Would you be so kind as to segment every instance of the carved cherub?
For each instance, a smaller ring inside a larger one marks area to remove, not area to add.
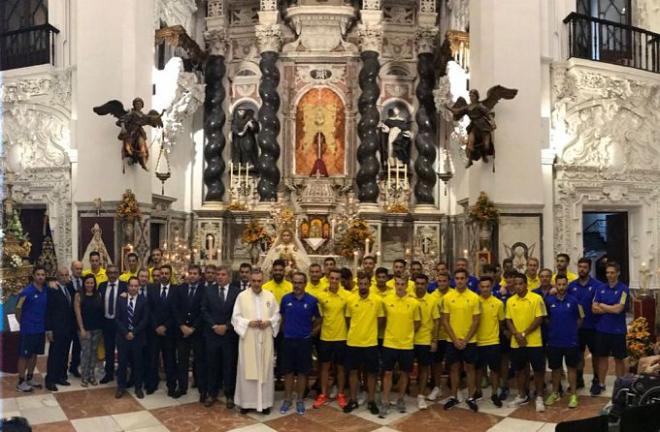
[[[469,105],[462,96],[451,106],[447,104],[446,108],[452,112],[456,122],[466,115],[470,118],[470,123],[467,128],[468,136],[468,141],[466,151],[468,162],[466,168],[471,166],[473,162],[482,158],[484,162],[488,162],[488,156],[494,156],[495,152],[493,138],[493,131],[497,128],[494,120],[493,107],[502,99],[512,100],[517,94],[518,89],[510,89],[497,85],[488,90],[486,99],[479,101],[479,92],[474,89],[469,92],[470,101]]]
[[[118,119],[116,123],[121,129],[117,138],[123,142],[121,153],[123,159],[128,159],[129,166],[138,162],[143,169],[148,170],[146,163],[148,162],[149,152],[146,133],[143,126],[158,127],[162,129],[163,125],[161,117],[165,110],[160,113],[154,110],[150,110],[147,114],[143,113],[144,103],[141,98],[135,98],[132,103],[132,108],[128,111],[125,110],[122,103],[117,100],[112,100],[100,106],[94,107],[93,110],[97,115],[104,115],[111,114]]]

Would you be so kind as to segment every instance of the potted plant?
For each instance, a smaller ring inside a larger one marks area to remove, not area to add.
[[[486,193],[482,191],[474,205],[469,208],[468,217],[471,222],[479,227],[479,237],[482,248],[490,249],[490,244],[492,236],[493,227],[497,224],[499,217],[499,212],[493,202],[491,201]]]

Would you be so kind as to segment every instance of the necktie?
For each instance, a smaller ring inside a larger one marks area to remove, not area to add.
[[[220,290],[219,294],[220,300],[221,305],[224,305],[225,300],[225,296],[224,291],[225,290],[224,286],[220,286]]]
[[[71,304],[71,299],[70,294],[66,287],[62,286],[60,286],[60,287],[64,294],[66,298],[68,303]]]
[[[144,298],[146,298],[146,291],[145,293],[146,288],[143,286],[141,287],[140,288],[140,295]]]
[[[108,314],[110,317],[114,317],[114,311],[115,307],[114,298],[114,283],[111,283],[110,286],[109,296],[108,309]]]
[[[165,301],[167,297],[167,290],[166,286],[162,286],[161,296],[160,297],[162,301]]]
[[[130,298],[127,310],[128,322],[128,329],[131,330],[133,329],[133,323],[134,307],[133,298]]]
[[[195,285],[191,285],[189,289],[189,291],[188,295],[189,299],[192,299],[194,297],[196,289],[196,287]]]

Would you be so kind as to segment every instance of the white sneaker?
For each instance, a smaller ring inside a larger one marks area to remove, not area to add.
[[[545,405],[542,397],[541,396],[537,396],[535,402],[536,411],[539,412],[545,412]]]
[[[418,409],[423,410],[428,408],[428,406],[425,399],[423,395],[418,395],[417,398],[417,403]]]
[[[361,391],[358,396],[358,405],[362,405],[366,402],[367,398],[367,394],[365,391]]]
[[[530,402],[529,396],[525,396],[517,395],[512,401],[508,403],[508,407],[511,408],[516,408],[526,404]]]
[[[330,400],[331,399],[336,399],[336,398],[338,394],[338,389],[336,385],[333,385],[330,392],[328,396]]]
[[[439,396],[441,392],[440,388],[437,386],[435,386],[426,398],[427,400],[432,401],[436,401]]]
[[[33,387],[28,384],[27,381],[24,381],[19,384],[17,384],[16,389],[17,391],[22,392],[31,392],[33,391]]]

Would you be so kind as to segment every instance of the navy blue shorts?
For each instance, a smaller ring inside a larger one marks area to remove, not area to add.
[[[468,343],[464,349],[459,350],[455,347],[453,343],[448,343],[447,347],[446,354],[445,362],[449,365],[459,362],[463,362],[469,364],[476,365],[478,356],[477,351],[477,343]]]
[[[337,364],[343,365],[345,356],[346,345],[346,341],[326,341],[320,340],[317,347],[318,351],[318,356],[319,362],[324,363],[331,362]]]
[[[378,348],[377,346],[369,347],[358,347],[346,346],[344,363],[347,370],[354,370],[364,368],[365,372],[373,374],[377,374],[379,371],[379,359]]]
[[[445,340],[438,340],[437,343],[437,349],[433,354],[432,352],[433,358],[433,363],[440,363],[444,360],[449,342]]]
[[[595,329],[578,329],[579,348],[582,353],[585,351],[585,348],[588,348],[590,353],[593,355],[596,349],[595,346]]]
[[[312,350],[313,342],[311,338],[284,338],[280,349],[281,363],[281,372],[283,375],[292,373],[306,375],[312,370]]]
[[[414,355],[417,361],[420,366],[430,366],[433,361],[433,355],[430,345],[414,345]]]
[[[521,371],[527,368],[531,365],[533,371],[538,373],[541,372],[545,372],[545,356],[543,347],[520,347],[511,349],[511,364],[514,371]]]
[[[45,350],[45,333],[33,334],[28,334],[20,333],[19,353],[19,357],[27,358],[33,355],[40,355],[44,354]]]
[[[563,369],[564,361],[568,368],[576,368],[579,362],[580,355],[578,347],[568,347],[570,348],[554,347],[548,346],[546,349],[549,368],[553,370]]]
[[[501,350],[499,344],[494,344],[496,345],[480,346],[477,347],[477,354],[478,358],[477,363],[477,367],[482,368],[488,367],[492,371],[499,373],[501,364]]]
[[[595,350],[594,355],[601,357],[613,357],[620,360],[624,359],[628,356],[626,342],[626,334],[615,334],[603,333],[596,331],[595,334]]]
[[[500,335],[500,339],[501,353],[503,354],[507,354],[511,352],[511,339],[506,337],[505,337],[503,332],[501,332]]]
[[[394,370],[394,366],[398,363],[400,371],[408,373],[412,371],[414,359],[414,350],[395,349],[386,347],[382,347],[382,365],[384,371],[390,371]]]

